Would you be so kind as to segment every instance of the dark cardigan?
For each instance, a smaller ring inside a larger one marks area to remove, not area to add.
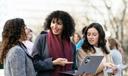
[[[37,73],[37,76],[51,76],[52,72],[54,69],[53,63],[52,62],[52,58],[49,57],[49,55],[47,42],[46,38],[47,40],[46,36],[47,38],[47,34],[40,34],[37,38],[34,44],[33,51],[32,55],[34,60],[33,59],[35,69]],[[72,53],[74,64],[73,62],[72,69],[75,70],[76,68],[76,48],[74,44],[72,44],[73,50],[73,55]]]

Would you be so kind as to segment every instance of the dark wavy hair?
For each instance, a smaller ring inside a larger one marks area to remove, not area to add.
[[[82,49],[86,52],[90,52],[90,51],[94,53],[96,52],[96,51],[93,46],[94,45],[90,45],[87,39],[87,33],[90,28],[94,28],[98,31],[99,35],[98,43],[98,47],[101,47],[102,51],[106,54],[109,54],[109,52],[106,47],[106,44],[105,33],[102,27],[99,23],[94,23],[90,24],[87,28],[85,32],[84,39],[85,39],[83,45],[82,44]]]
[[[62,36],[60,36],[64,39],[68,37],[72,36],[75,30],[75,23],[73,19],[67,12],[58,10],[57,11],[53,11],[50,15],[49,14],[45,21],[44,25],[44,29],[47,30],[51,29],[50,26],[52,19],[56,18],[58,21],[59,19],[62,20],[63,26],[64,28],[62,32]]]
[[[0,53],[0,63],[3,63],[4,57],[5,59],[7,54],[9,50],[9,49],[16,45],[19,41],[20,40],[26,40],[27,36],[26,38],[25,27],[24,20],[20,18],[14,18],[16,19],[11,19],[7,21],[6,22],[3,29],[2,36],[2,41]]]

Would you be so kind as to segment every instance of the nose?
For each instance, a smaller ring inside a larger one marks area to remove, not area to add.
[[[89,38],[92,39],[93,39],[93,35],[90,35]]]
[[[55,29],[57,27],[57,23],[55,23],[54,25]]]
[[[55,29],[59,28],[58,27],[58,24],[56,23],[55,23],[51,26]]]

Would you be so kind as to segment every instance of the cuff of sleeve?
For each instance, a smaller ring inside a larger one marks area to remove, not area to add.
[[[49,66],[49,68],[54,69],[53,61],[52,63],[53,58],[49,58],[48,60]]]

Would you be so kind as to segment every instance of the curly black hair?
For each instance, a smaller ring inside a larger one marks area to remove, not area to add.
[[[109,52],[106,47],[106,44],[105,33],[102,27],[99,23],[93,23],[89,25],[86,30],[84,34],[84,40],[85,38],[83,45],[82,46],[82,50],[83,48],[85,52],[89,52],[87,51],[90,50],[95,53],[96,51],[92,45],[90,45],[87,39],[87,33],[90,28],[94,28],[98,31],[99,35],[98,43],[98,47],[101,47],[102,51],[107,54],[109,54]],[[93,49],[93,50],[92,51],[92,49]]]
[[[13,19],[7,20],[4,26],[2,34],[2,41],[0,55],[0,62],[3,63],[3,61],[6,56],[6,55],[11,47],[15,46],[19,41],[21,39],[22,40],[26,40],[27,36],[26,38],[25,27],[27,25],[24,24],[24,20],[20,18],[17,18]]]
[[[62,21],[64,28],[62,32],[62,36],[61,36],[64,40],[67,36],[68,37],[72,36],[75,30],[75,23],[72,17],[71,18],[71,14],[70,16],[67,12],[58,10],[57,11],[53,11],[50,15],[49,14],[45,21],[44,25],[44,29],[47,30],[51,29],[50,26],[52,19],[56,19],[55,18],[58,20],[61,19],[59,20],[63,20]]]

